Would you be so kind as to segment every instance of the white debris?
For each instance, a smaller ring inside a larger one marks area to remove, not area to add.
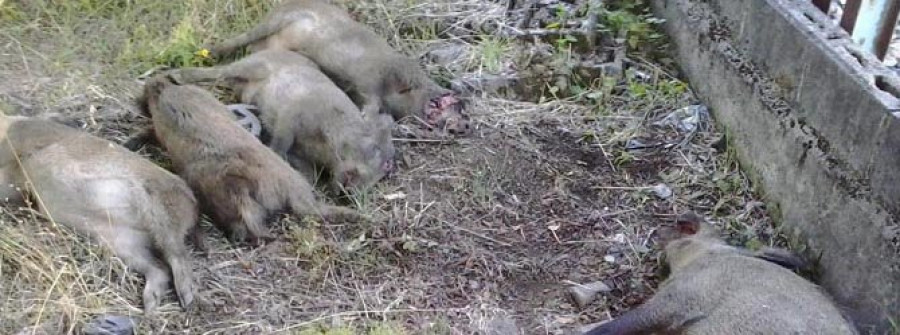
[[[660,183],[656,185],[651,188],[654,194],[660,198],[663,199],[667,199],[673,196],[673,192],[670,187],[669,187],[665,184]]]

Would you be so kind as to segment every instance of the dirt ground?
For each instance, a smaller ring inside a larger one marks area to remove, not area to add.
[[[464,92],[476,130],[469,136],[452,139],[410,138],[397,129],[399,172],[354,199],[354,205],[373,219],[368,223],[335,225],[287,216],[271,218],[280,238],[257,249],[230,244],[207,222],[203,223],[212,252],[207,259],[196,255],[194,267],[204,305],[190,312],[181,311],[174,298],[155,315],[144,315],[139,307],[142,280],[106,251],[26,208],[3,206],[0,229],[0,334],[76,334],[97,315],[114,314],[135,317],[139,334],[569,334],[627,311],[652,295],[661,278],[659,254],[652,233],[678,213],[695,210],[728,232],[731,242],[749,247],[783,245],[762,201],[738,167],[724,138],[665,54],[666,43],[638,0],[605,2],[602,7],[589,7],[589,1],[507,1],[469,0],[422,2],[399,0],[353,1],[340,1],[402,51],[417,57],[440,82]],[[148,124],[134,104],[141,75],[159,65],[209,64],[192,56],[198,45],[230,36],[254,23],[273,1],[190,0],[178,5],[91,0],[77,2],[0,0],[0,109],[10,114],[63,113],[87,132],[121,143]],[[571,285],[603,281],[610,289],[582,308],[572,301],[567,290]],[[585,46],[584,24],[595,18],[597,44]],[[140,152],[166,166],[164,153],[151,147]],[[184,53],[172,46],[193,45]]]

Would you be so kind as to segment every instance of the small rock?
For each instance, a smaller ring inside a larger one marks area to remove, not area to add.
[[[560,324],[571,324],[575,323],[576,319],[572,317],[566,316],[560,316],[556,318],[556,322]]]
[[[456,61],[465,55],[465,45],[459,44],[452,44],[448,43],[427,52],[426,57],[430,62],[439,65],[447,65]]]
[[[84,326],[83,333],[86,335],[133,335],[134,333],[135,321],[131,318],[126,316],[114,315],[100,315]]]
[[[605,257],[604,255],[604,261],[606,261],[608,263],[615,263],[616,259],[614,256],[610,255],[606,255]]]
[[[673,191],[666,185],[661,183],[652,187],[652,190],[655,195],[662,199],[667,199],[673,196]]]
[[[583,308],[588,304],[594,300],[599,293],[606,293],[611,291],[612,289],[602,281],[594,282],[582,285],[574,285],[569,288],[569,292],[579,308]]]

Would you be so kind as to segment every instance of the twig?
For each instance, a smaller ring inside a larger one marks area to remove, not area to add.
[[[438,220],[442,223],[452,228],[468,233],[472,235],[501,245],[507,247],[511,247],[512,244],[494,239],[485,235],[476,232],[459,226],[453,225],[446,221]]]
[[[32,329],[32,335],[35,335],[39,327],[40,323],[39,323],[46,309],[46,305],[49,300],[51,295],[56,288],[57,284],[58,284],[60,279],[66,271],[64,270],[59,271],[57,275],[49,288],[40,308],[37,316],[35,319],[35,323]]]
[[[603,145],[598,138],[595,141],[597,146],[600,148],[602,154],[603,154],[604,158],[614,173],[617,173],[617,169],[613,163],[610,159]]]
[[[619,215],[637,211],[637,209],[635,208],[630,208],[632,209],[627,209],[608,213],[600,215],[599,219],[601,219]]]
[[[413,221],[418,225],[418,224],[425,213],[427,211],[436,203],[435,201],[431,201],[417,214],[413,217]],[[422,202],[420,202],[420,204],[424,203],[424,199],[420,198]],[[422,194],[421,191],[420,189],[420,194]]]

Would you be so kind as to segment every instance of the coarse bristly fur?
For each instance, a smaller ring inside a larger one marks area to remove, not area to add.
[[[297,53],[285,50],[265,50],[248,56],[234,63],[210,68],[186,68],[173,71],[169,75],[181,83],[216,82],[224,83],[235,89],[243,102],[257,106],[260,111],[260,116],[271,137],[269,147],[310,178],[314,175],[313,166],[322,167],[329,172],[334,190],[355,190],[369,187],[392,171],[395,151],[391,136],[393,122],[388,115],[377,115],[375,120],[367,121],[347,95],[319,70],[315,63]]]
[[[190,254],[184,240],[192,232],[195,242],[199,242],[197,201],[184,181],[148,160],[109,141],[45,119],[0,115],[0,179],[24,190],[50,220],[67,226],[96,240],[107,247],[129,267],[144,275],[146,282],[143,294],[144,311],[150,312],[160,305],[172,282],[182,306],[187,309],[193,305],[194,291]],[[13,189],[4,187],[2,196],[20,203],[24,198],[13,193]]]
[[[216,225],[225,231],[235,241],[249,240],[255,244],[272,237],[263,223],[267,217],[275,212],[287,209],[298,215],[320,215],[326,219],[359,219],[358,213],[348,208],[323,204],[317,201],[310,184],[284,161],[231,119],[227,108],[210,93],[196,86],[175,84],[167,75],[160,75],[151,79],[145,86],[145,97],[157,139],[168,152],[178,174],[184,178],[198,196],[203,211],[211,215]]]
[[[383,112],[391,114],[397,120],[408,117],[414,117],[452,133],[467,133],[470,127],[468,117],[462,113],[460,103],[455,108],[441,112],[438,118],[426,114],[430,106],[453,92],[436,84],[414,60],[397,52],[387,42],[368,27],[353,20],[344,9],[324,1],[314,0],[286,0],[270,12],[259,25],[249,31],[209,48],[214,55],[228,54],[248,45],[253,52],[269,49],[278,49],[295,51],[308,57],[341,87],[353,92],[352,98],[360,107],[363,113],[370,116]]]
[[[676,227],[662,231],[665,254],[672,274],[649,301],[609,322],[588,331],[585,335],[616,334],[796,334],[856,334],[856,331],[830,299],[819,287],[778,264],[763,257],[756,257],[742,249],[728,245],[718,237],[718,232],[695,214],[680,216]]]

